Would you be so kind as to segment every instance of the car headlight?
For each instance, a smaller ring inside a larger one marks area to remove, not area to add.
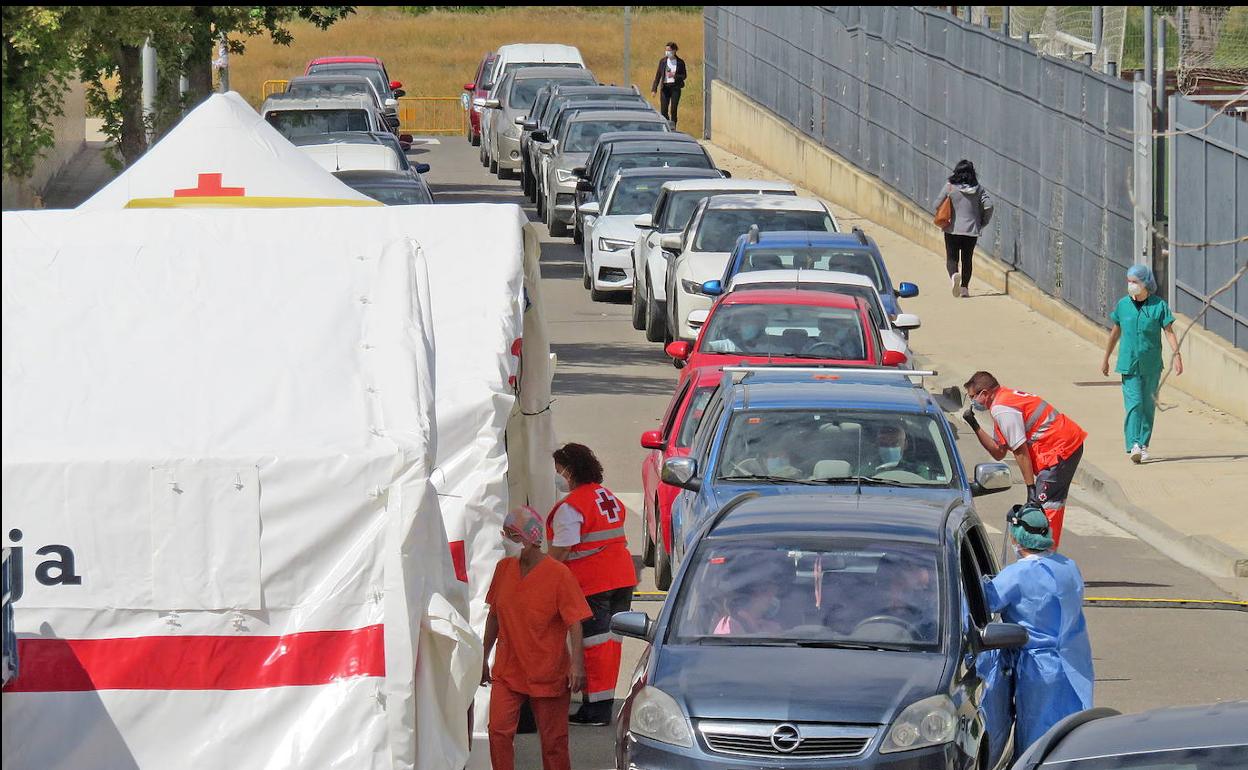
[[[610,253],[624,250],[633,246],[633,242],[629,241],[604,238],[597,238],[598,250]]]
[[[576,175],[570,170],[564,169],[556,169],[556,176],[559,183],[567,184],[572,183],[577,179]]]
[[[685,279],[680,279],[681,286],[684,291],[689,294],[701,294],[702,282],[696,281],[692,281]]]
[[[668,694],[652,686],[646,686],[635,696],[631,709],[628,728],[633,734],[684,748],[693,748],[693,737],[688,722],[676,701]]]
[[[945,744],[953,740],[956,731],[957,721],[956,711],[950,698],[944,694],[921,700],[904,709],[894,722],[880,748],[880,753],[894,753]]]

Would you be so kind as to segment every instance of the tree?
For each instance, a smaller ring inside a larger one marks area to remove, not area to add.
[[[20,178],[29,177],[38,156],[55,142],[50,121],[63,114],[62,96],[75,66],[70,50],[64,43],[64,9],[56,7],[3,6],[4,44],[0,78],[3,82],[2,139],[3,173]]]

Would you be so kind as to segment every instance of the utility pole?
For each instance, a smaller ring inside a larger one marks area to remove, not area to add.
[[[631,27],[632,19],[631,6],[624,6],[624,31],[623,54],[623,76],[622,85],[626,87],[631,85]]]
[[[1001,6],[1002,11],[1001,30],[1002,34],[1009,38],[1010,34],[1010,6]]]
[[[156,49],[152,46],[150,37],[144,42],[141,53],[142,88],[141,93],[142,111],[146,137],[150,143],[154,133],[154,123],[157,87],[157,64]]]

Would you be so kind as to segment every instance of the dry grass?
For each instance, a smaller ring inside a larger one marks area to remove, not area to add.
[[[483,53],[510,42],[542,42],[572,44],[579,48],[588,66],[602,82],[619,82],[622,72],[623,17],[617,10],[573,7],[525,6],[481,13],[432,12],[415,16],[387,7],[361,7],[357,13],[323,32],[308,24],[293,25],[294,42],[288,47],[273,45],[262,39],[250,40],[246,55],[231,57],[231,86],[258,108],[262,83],[268,79],[283,79],[301,74],[309,59],[327,55],[374,55],[385,61],[391,76],[403,82],[408,96],[458,96],[463,84],[472,80]],[[666,41],[676,39],[691,74],[682,98],[680,129],[701,137],[702,119],[703,30],[701,13],[645,9],[632,13],[632,82],[647,93]]]

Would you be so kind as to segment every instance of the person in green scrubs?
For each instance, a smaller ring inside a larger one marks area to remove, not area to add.
[[[1115,371],[1122,375],[1122,391],[1125,411],[1124,442],[1131,461],[1136,464],[1149,459],[1148,449],[1152,436],[1157,395],[1163,366],[1161,347],[1161,332],[1165,331],[1173,356],[1173,366],[1176,375],[1182,375],[1183,367],[1177,338],[1173,330],[1174,317],[1167,303],[1155,295],[1156,283],[1151,268],[1137,263],[1127,271],[1127,296],[1121,298],[1109,315],[1113,325],[1101,367],[1103,375],[1109,375],[1109,360],[1116,344],[1121,341]]]

